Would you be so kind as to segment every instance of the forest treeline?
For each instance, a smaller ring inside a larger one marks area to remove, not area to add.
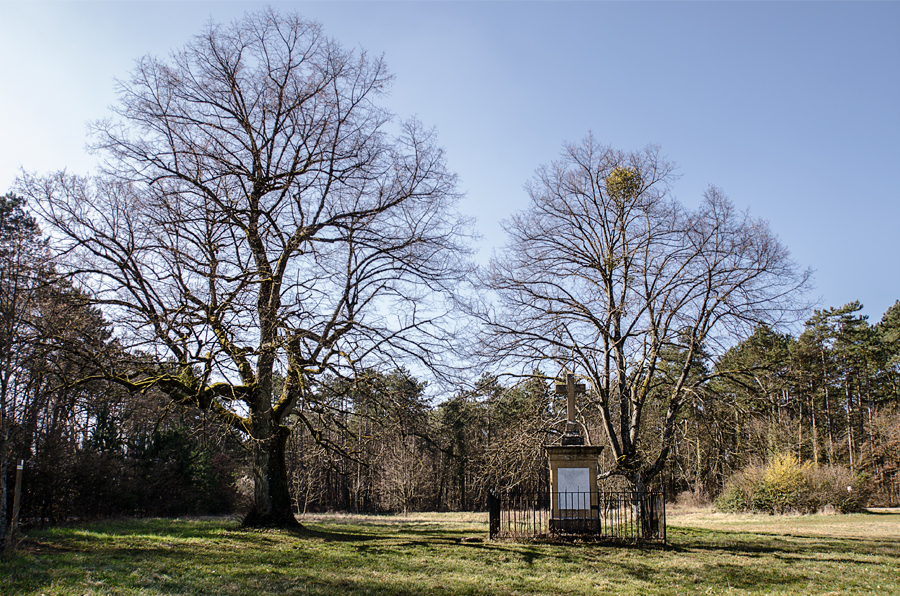
[[[47,244],[21,198],[9,193],[0,203],[0,316],[3,472],[6,476],[5,517],[10,518],[16,462],[24,461],[21,520],[41,524],[97,516],[241,513],[250,503],[252,438],[239,434],[198,408],[181,407],[157,390],[131,391],[105,380],[111,368],[146,365],[152,354],[125,352],[114,339],[115,326],[68,281],[56,275]],[[565,405],[553,387],[557,371],[536,371],[526,378],[483,376],[449,396],[437,396],[408,370],[367,370],[353,378],[324,377],[290,417],[285,461],[294,511],[349,511],[468,510],[484,508],[489,490],[547,491],[548,479],[545,446],[558,441],[565,428]],[[900,503],[900,301],[871,325],[858,303],[815,311],[797,336],[762,328],[720,356],[706,355],[694,374],[702,378],[682,412],[668,466],[656,481],[673,496],[685,491],[709,499],[717,497],[736,473],[786,454],[816,467],[839,466],[864,484],[870,505]],[[666,387],[662,383],[645,406],[649,411],[640,444],[649,454],[658,450],[665,403]],[[579,401],[579,421],[590,444],[604,445],[595,396],[589,391]],[[662,368],[677,370],[681,354],[672,351],[663,358]],[[603,453],[601,470],[613,468],[609,453]],[[615,486],[622,479],[608,478],[604,485]]]
[[[721,494],[732,477],[750,467],[764,466],[788,454],[801,464],[843,471],[839,476],[863,490],[868,505],[898,504],[900,493],[900,302],[894,304],[874,326],[861,313],[862,305],[856,302],[837,308],[817,310],[797,337],[763,328],[718,358],[708,356],[698,376],[709,377],[682,413],[669,463],[657,482],[673,498],[687,491],[696,499],[710,501]],[[555,391],[554,380],[538,371],[525,381],[505,384],[495,377],[481,377],[474,387],[433,406],[426,401],[424,387],[407,373],[398,370],[386,376],[374,375],[360,392],[336,392],[332,406],[344,419],[323,432],[338,449],[329,450],[315,441],[316,434],[326,428],[304,429],[292,436],[289,463],[297,507],[302,510],[396,511],[410,509],[467,509],[483,507],[489,490],[547,491],[549,480],[545,445],[557,443],[565,429],[565,402]],[[652,454],[659,450],[666,387],[659,387],[660,399],[650,401],[647,408],[655,408],[641,437],[641,448]],[[590,444],[605,445],[594,395],[587,393],[579,407],[579,420]],[[600,485],[617,489],[628,485],[619,477],[602,480]],[[613,468],[612,457],[604,451],[600,471]],[[668,365],[676,368],[678,353],[668,355]]]

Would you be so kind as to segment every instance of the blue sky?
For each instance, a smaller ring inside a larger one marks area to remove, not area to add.
[[[601,141],[627,151],[655,143],[680,168],[674,194],[686,205],[695,206],[707,185],[716,184],[739,206],[768,221],[798,262],[815,270],[816,294],[824,308],[859,299],[874,323],[900,294],[900,2],[758,2],[272,2],[275,7],[317,20],[342,44],[384,56],[397,81],[384,104],[401,117],[414,116],[434,127],[467,196],[460,208],[478,218],[482,259],[504,240],[500,220],[528,205],[523,186],[538,166],[556,158],[564,142],[581,140],[590,130]],[[105,116],[114,99],[113,77],[125,78],[137,58],[147,53],[163,56],[201,30],[208,20],[229,21],[264,4],[237,2],[53,2],[0,0],[0,193],[10,189],[18,170],[90,172],[94,159],[85,152],[85,122]]]

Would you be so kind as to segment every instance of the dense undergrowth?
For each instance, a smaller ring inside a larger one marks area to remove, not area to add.
[[[789,454],[777,454],[766,466],[750,466],[731,477],[722,493],[715,501],[716,508],[723,512],[752,512],[776,514],[791,513],[813,513],[831,508],[844,514],[863,510],[867,503],[869,490],[867,474],[855,474],[843,466],[816,466],[811,463],[800,464],[794,456]]]

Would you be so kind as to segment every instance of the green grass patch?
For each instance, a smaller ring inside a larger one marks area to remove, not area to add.
[[[28,532],[16,554],[0,561],[0,594],[68,595],[133,594],[335,595],[631,594],[900,594],[900,513],[792,517],[726,516],[703,513],[670,517],[669,545],[642,548],[589,544],[536,544],[488,541],[486,515],[426,514],[407,516],[308,516],[300,533],[240,530],[236,520],[131,520],[88,524]]]

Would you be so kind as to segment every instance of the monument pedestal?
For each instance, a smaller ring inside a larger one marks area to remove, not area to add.
[[[597,480],[599,456],[602,450],[601,446],[567,445],[546,446],[549,455],[551,499],[550,531],[556,533],[599,533],[599,510]]]

